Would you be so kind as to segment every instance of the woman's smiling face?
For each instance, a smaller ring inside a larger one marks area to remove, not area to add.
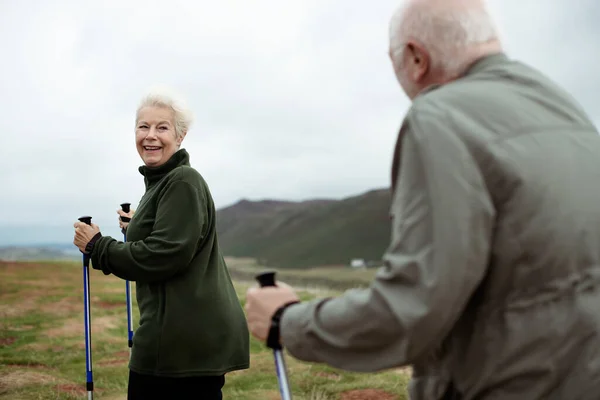
[[[136,146],[139,154],[146,166],[151,167],[157,167],[163,164],[170,159],[173,154],[178,150],[183,139],[178,137],[175,128],[174,113],[171,109],[163,107],[155,107],[152,106],[139,109],[136,127]]]

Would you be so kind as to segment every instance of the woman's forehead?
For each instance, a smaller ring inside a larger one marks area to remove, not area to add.
[[[147,106],[139,110],[137,117],[137,121],[144,121],[149,123],[154,122],[159,122],[163,121],[167,122],[172,123],[174,118],[174,114],[173,110],[165,107]]]

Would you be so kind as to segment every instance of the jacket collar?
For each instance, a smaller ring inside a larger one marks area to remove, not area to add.
[[[502,52],[486,56],[485,56],[477,60],[469,66],[463,75],[456,80],[462,79],[480,72],[494,65],[504,62],[508,60],[508,58],[506,54]],[[419,96],[432,91],[443,86],[442,84],[435,84],[429,86],[422,90]]]
[[[508,58],[506,54],[502,52],[486,56],[485,56],[477,60],[473,63],[471,65],[462,76],[467,76],[475,74],[484,70],[491,66],[504,62],[508,60]]]
[[[150,167],[143,165],[138,168],[139,172],[143,175],[146,189],[148,189],[174,169],[180,166],[185,165],[189,166],[190,165],[188,152],[184,149],[179,149],[163,164],[157,167]]]

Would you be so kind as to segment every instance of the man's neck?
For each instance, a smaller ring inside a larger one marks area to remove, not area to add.
[[[460,74],[453,79],[466,75],[477,62],[483,59],[494,55],[503,53],[503,49],[500,42],[496,40],[491,41],[474,46],[466,50],[466,54],[465,59],[467,60],[464,65]]]

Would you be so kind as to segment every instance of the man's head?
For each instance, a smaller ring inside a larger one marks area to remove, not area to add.
[[[405,0],[403,4],[394,14],[390,23],[390,56],[397,79],[408,97],[412,99],[430,85],[447,83],[460,77],[472,63],[484,56],[500,52],[502,48],[495,26],[486,8],[484,0]]]

